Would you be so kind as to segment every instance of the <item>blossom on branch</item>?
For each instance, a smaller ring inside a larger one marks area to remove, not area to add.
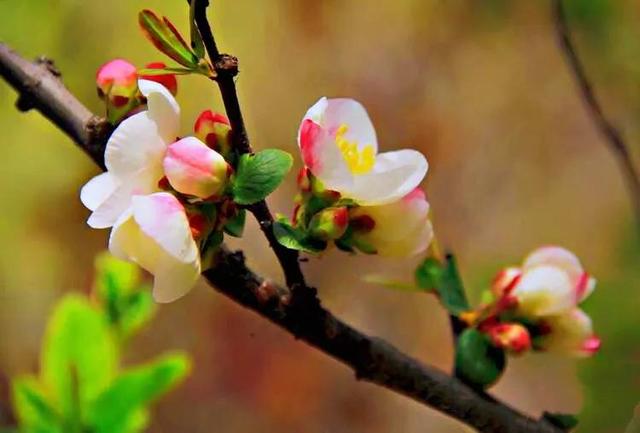
[[[508,317],[525,325],[531,337],[533,350],[556,352],[577,356],[587,356],[596,353],[600,346],[600,339],[594,334],[591,319],[579,306],[595,289],[595,279],[584,270],[578,258],[568,250],[555,246],[546,246],[533,251],[525,260],[522,266],[507,268],[498,273],[493,283],[492,291],[496,301],[485,307],[486,316],[478,326],[492,336],[497,334],[496,327],[503,326],[501,318]]]
[[[360,205],[378,205],[390,203],[400,199],[416,188],[427,173],[428,165],[426,158],[418,151],[407,149],[382,153],[378,153],[378,145],[375,131],[366,111],[361,104],[351,99],[328,99],[323,97],[307,111],[300,126],[298,137],[298,142],[304,163],[325,188],[339,192],[343,197],[352,199]]]

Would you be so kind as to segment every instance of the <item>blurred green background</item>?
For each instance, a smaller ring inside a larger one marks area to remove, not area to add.
[[[637,311],[640,304],[640,251],[634,233],[628,196],[613,157],[588,118],[556,43],[548,1],[510,0],[382,0],[374,2],[334,0],[215,0],[211,18],[222,49],[239,56],[241,72],[237,84],[254,148],[279,147],[295,153],[298,122],[308,107],[322,95],[354,97],[368,107],[383,149],[413,147],[425,152],[431,164],[426,183],[441,243],[458,254],[463,276],[474,294],[485,288],[500,266],[519,263],[527,252],[540,244],[555,243],[571,248],[600,282],[586,306],[603,341],[603,351],[593,359],[576,361],[535,354],[514,360],[493,393],[534,416],[543,410],[581,412],[580,432],[622,432],[640,398],[640,346]],[[193,354],[193,372],[186,382],[156,407],[151,433],[227,431],[232,432],[468,432],[457,422],[383,389],[355,381],[350,371],[200,284],[188,297],[159,309],[158,318],[134,340],[127,362],[134,363],[173,347]],[[69,291],[89,291],[95,254],[106,247],[107,231],[93,231],[84,223],[89,212],[79,203],[78,190],[97,171],[87,157],[36,112],[21,114],[14,109],[15,93],[0,83],[0,199],[0,368],[3,378],[36,371],[45,321],[55,301]],[[141,65],[161,58],[138,30],[136,13],[146,7],[168,16],[185,32],[188,11],[184,1],[135,0],[100,2],[73,0],[0,0],[0,39],[28,57],[44,54],[54,58],[72,92],[98,113],[102,107],[95,94],[95,70],[110,58],[121,57]],[[360,281],[369,271],[408,278],[417,261],[397,261],[330,253],[303,266],[328,308],[362,330],[385,337],[413,356],[447,369],[452,359],[447,317],[430,296],[395,292]],[[567,5],[578,48],[605,107],[622,129],[636,156],[640,151],[640,4],[635,0],[569,0]],[[203,78],[191,77],[179,81],[185,135],[202,109],[223,110],[216,88]],[[253,267],[277,280],[282,276],[265,241],[252,221],[243,240],[232,244],[245,250]],[[274,209],[288,214],[296,185],[293,174],[270,200]]]

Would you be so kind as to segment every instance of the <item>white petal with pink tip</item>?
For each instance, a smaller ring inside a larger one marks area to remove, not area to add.
[[[201,269],[200,258],[198,248],[192,236],[188,221],[183,207],[173,195],[162,192],[144,196],[135,196],[132,200],[132,206],[118,219],[112,231],[109,243],[110,250],[115,255],[138,264],[154,275],[154,284],[153,295],[157,302],[170,302],[184,295],[193,287],[199,276]]]

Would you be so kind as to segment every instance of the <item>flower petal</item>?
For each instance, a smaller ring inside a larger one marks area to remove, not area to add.
[[[188,220],[183,206],[172,193],[160,192],[145,196],[133,196],[132,201],[132,208],[135,221],[146,235],[153,239],[169,254],[178,260],[185,262],[193,261],[198,254],[198,249],[192,236]]]
[[[524,270],[538,266],[543,265],[555,266],[562,269],[567,272],[572,280],[577,280],[583,272],[583,268],[578,258],[570,251],[564,248],[556,246],[545,246],[537,249],[528,255],[524,262],[523,267]]]
[[[568,354],[576,356],[587,356],[591,355],[597,351],[600,345],[593,345],[594,338],[592,322],[589,316],[581,310],[576,308],[569,311],[563,314],[552,316],[545,319],[545,323],[549,326],[551,331],[549,335],[545,337],[543,343],[545,350],[552,352],[556,352]]]
[[[557,267],[549,266],[538,266],[523,273],[522,277],[517,283],[512,293],[518,300],[518,310],[526,316],[537,317],[560,313],[572,308],[576,305],[574,289],[566,273]]]
[[[159,134],[157,123],[149,117],[149,113],[145,111],[125,119],[113,132],[107,143],[105,151],[105,164],[109,172],[118,177],[127,177],[149,165],[157,165],[161,167],[161,161],[168,144]]]
[[[357,143],[360,150],[367,146],[372,146],[375,155],[378,149],[377,139],[375,130],[366,110],[360,103],[352,99],[342,98],[328,99],[324,98],[326,102],[326,107],[320,121],[320,125],[327,130],[331,138],[335,138],[336,133],[341,126],[345,125],[347,128],[344,137],[349,141]]]
[[[111,173],[105,172],[93,178],[82,187],[80,194],[81,201],[89,210],[93,211],[103,203],[114,192],[118,185],[116,180]]]
[[[354,177],[354,185],[352,189],[344,192],[345,196],[353,199],[362,205],[380,205],[396,201],[410,192],[417,187],[426,175],[428,168],[428,163],[423,154],[414,150],[406,149],[402,150],[382,153],[377,155],[375,165],[371,172]]]
[[[225,186],[229,167],[223,156],[206,145],[195,137],[186,137],[170,145],[163,161],[164,171],[171,185],[179,192],[205,198],[220,194]]]
[[[117,180],[117,186],[94,210],[87,223],[90,227],[97,228],[104,228],[111,227],[119,217],[131,204],[132,197],[135,195],[141,195],[150,194],[158,190],[157,181],[162,175],[162,167],[149,166],[128,177]]]
[[[154,275],[154,298],[159,302],[170,302],[182,296],[190,290],[198,279],[201,267],[198,249],[192,237],[184,208],[170,193],[156,193],[146,196],[135,196],[132,201],[132,207],[123,213],[114,226],[110,239],[109,248],[114,255],[137,263]]]
[[[160,135],[165,141],[168,144],[176,140],[179,134],[180,116],[180,109],[177,102],[169,90],[165,87],[157,82],[146,80],[138,80],[138,86],[141,92],[147,99],[149,118],[158,124],[158,131]]]
[[[311,119],[305,118],[301,124],[298,136],[298,141],[304,163],[315,176],[323,183],[325,188],[340,191],[353,185],[353,177],[335,141],[334,137],[329,136],[328,132]]]
[[[364,206],[356,207],[351,213],[352,219],[364,216],[371,218],[375,224],[370,231],[363,233],[355,232],[355,235],[374,247],[380,255],[402,257],[408,257],[424,251],[430,243],[433,237],[433,229],[431,223],[428,219],[429,206],[423,191],[418,188],[398,201],[380,206]]]

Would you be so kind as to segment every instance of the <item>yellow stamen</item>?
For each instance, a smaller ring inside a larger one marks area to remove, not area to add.
[[[356,175],[368,173],[372,169],[375,163],[375,153],[372,145],[366,145],[360,150],[358,147],[358,143],[354,141],[352,142],[347,139],[345,135],[348,130],[348,126],[345,124],[341,124],[337,130],[335,139],[336,143],[344,158],[351,172]]]

